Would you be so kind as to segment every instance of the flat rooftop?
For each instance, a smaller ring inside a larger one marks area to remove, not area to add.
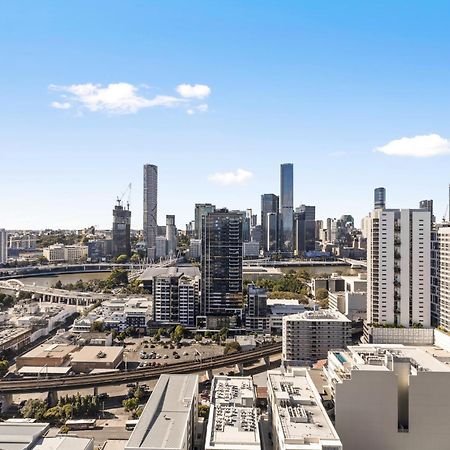
[[[23,450],[27,449],[39,439],[48,429],[51,425],[44,423],[33,423],[5,422],[0,424],[0,450]]]
[[[68,374],[71,370],[70,366],[57,367],[39,366],[24,366],[16,372],[20,373],[19,374],[36,376],[39,375],[45,377],[47,374],[52,375],[64,375]]]
[[[60,344],[56,343],[45,343],[36,347],[20,357],[21,358],[63,358],[75,351],[77,347],[73,345]]]
[[[340,440],[325,410],[322,405],[320,396],[309,374],[307,369],[294,369],[290,372],[284,373],[280,370],[268,371],[268,389],[273,392],[275,405],[273,405],[282,424],[282,428],[286,444],[290,442],[298,445],[312,443],[318,440],[336,441],[336,446],[340,445]]]
[[[211,406],[207,429],[205,448],[208,449],[218,448],[241,449],[257,449],[261,448],[259,433],[259,420],[255,406],[255,391],[251,377],[236,377],[218,376],[214,378],[211,395]]]
[[[84,346],[77,352],[73,353],[72,358],[72,363],[82,363],[96,361],[101,361],[105,363],[111,363],[115,361],[119,357],[122,355],[124,350],[123,347],[103,346]]]
[[[126,450],[144,449],[148,450],[181,449],[182,447],[191,413],[193,401],[197,402],[198,384],[198,375],[169,375],[163,374],[159,379],[141,415],[138,423],[132,433],[126,445]]]
[[[192,278],[201,276],[200,271],[198,267],[193,265],[181,265],[173,267],[153,267],[147,268],[139,278],[140,280],[145,281],[149,281],[158,276],[171,276],[176,277],[187,276]]]
[[[349,346],[347,351],[337,352],[341,355],[339,360],[344,359],[348,363],[347,367],[360,370],[390,370],[386,365],[388,360],[392,358],[409,359],[413,371],[446,372],[450,372],[450,353],[445,350],[431,346],[411,346],[392,344],[382,344],[378,345],[372,344],[362,344],[355,346]]]
[[[337,311],[326,309],[328,310],[307,311],[300,313],[292,314],[284,317],[291,321],[295,320],[302,321],[318,321],[331,322],[335,321],[342,322],[352,322],[345,315]]]
[[[74,436],[57,436],[55,437],[46,437],[41,439],[33,449],[34,450],[86,450],[90,449],[93,443],[91,438],[82,438]]]

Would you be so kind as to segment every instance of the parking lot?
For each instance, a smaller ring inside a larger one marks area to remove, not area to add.
[[[224,347],[207,341],[203,344],[197,342],[189,344],[187,342],[177,346],[169,341],[162,341],[158,343],[154,343],[148,338],[133,338],[126,340],[126,347],[124,355],[125,364],[129,366],[129,368],[142,367],[158,366],[166,364],[173,364],[179,362],[205,360],[214,356],[223,355]]]

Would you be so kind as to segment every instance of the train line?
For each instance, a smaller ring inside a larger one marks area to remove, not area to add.
[[[79,389],[110,385],[117,385],[132,382],[143,381],[158,378],[161,374],[168,373],[178,374],[199,372],[231,365],[249,362],[276,354],[281,352],[281,343],[271,343],[249,351],[213,357],[198,361],[183,362],[155,368],[146,368],[129,371],[112,372],[102,374],[65,376],[56,378],[49,378],[31,379],[8,381],[0,381],[0,394],[15,394],[24,393]]]

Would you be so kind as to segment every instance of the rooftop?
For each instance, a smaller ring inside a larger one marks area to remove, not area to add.
[[[77,347],[73,345],[44,343],[36,347],[20,357],[21,358],[64,358],[77,349]]]
[[[327,310],[307,311],[286,316],[284,317],[290,321],[324,321],[328,322],[332,321],[345,322],[351,322],[351,320],[341,313],[337,311],[326,309]]]
[[[6,422],[0,424],[0,450],[25,450],[31,447],[49,428],[49,424],[43,423]]]
[[[90,362],[99,360],[105,363],[111,363],[115,361],[123,353],[124,349],[120,346],[115,347],[111,346],[86,346],[81,348],[78,352],[73,353],[72,358],[72,363],[79,363]]]
[[[395,360],[402,360],[411,362],[411,373],[415,374],[418,372],[450,372],[450,353],[437,347],[429,346],[409,346],[393,344],[363,344],[355,346],[349,346],[347,351],[333,352],[329,353],[334,356],[341,368],[347,371],[354,370],[373,370],[390,371],[392,368],[391,362]]]
[[[237,377],[217,376],[214,379],[211,395],[211,407],[207,430],[206,445],[206,449],[212,449],[216,447],[233,449],[238,450],[260,449],[259,428],[259,420],[255,406],[255,393],[253,383],[251,377]]]
[[[41,439],[34,448],[33,450],[87,450],[91,448],[92,444],[92,438],[81,438],[74,436],[57,436],[55,437],[46,437]]]
[[[126,446],[126,450],[143,449],[151,450],[174,449],[181,449],[186,432],[193,401],[197,402],[196,397],[198,389],[198,375],[166,375],[160,375],[160,377]]]
[[[274,401],[273,408],[276,412],[281,422],[285,443],[308,444],[328,440],[336,441],[336,446],[340,445],[339,438],[325,410],[322,405],[320,396],[309,374],[307,369],[292,369],[292,371],[284,373],[280,370],[268,371],[268,390],[273,393]]]
[[[149,281],[158,276],[167,276],[180,277],[184,275],[192,278],[201,276],[199,268],[195,266],[191,265],[181,265],[173,267],[153,267],[147,268],[139,278],[141,280],[145,281]]]

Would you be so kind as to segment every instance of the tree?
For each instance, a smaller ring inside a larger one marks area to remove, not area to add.
[[[134,411],[138,408],[139,404],[139,399],[135,397],[134,397],[127,399],[123,400],[122,404],[125,410],[125,411],[130,412]]]
[[[91,332],[103,332],[104,330],[104,325],[102,321],[96,320],[98,321],[94,321],[91,325]]]
[[[207,419],[209,415],[209,413],[210,408],[208,405],[200,404],[198,407],[198,416]]]
[[[128,260],[128,256],[125,254],[121,254],[123,255],[119,255],[116,259],[116,263],[121,264],[126,263]]]
[[[237,353],[241,351],[241,347],[240,344],[236,341],[232,341],[234,342],[227,343],[225,346],[224,351],[224,355],[230,354]]]
[[[320,288],[316,290],[316,292],[315,296],[316,300],[323,300],[327,298],[328,298],[328,291],[324,288]]]
[[[181,325],[177,325],[175,328],[175,329],[172,334],[172,340],[177,343],[181,341],[182,340],[186,333],[186,329]]]
[[[0,377],[3,377],[8,371],[9,364],[7,360],[0,360]]]
[[[28,418],[35,419],[38,421],[42,421],[47,410],[47,405],[45,401],[37,399],[28,399],[25,404],[21,410],[21,412],[24,418]]]
[[[138,253],[135,253],[131,256],[130,261],[130,262],[135,264],[140,262],[140,257]]]
[[[56,289],[62,289],[63,287],[61,280],[58,280],[54,285],[53,287]]]

